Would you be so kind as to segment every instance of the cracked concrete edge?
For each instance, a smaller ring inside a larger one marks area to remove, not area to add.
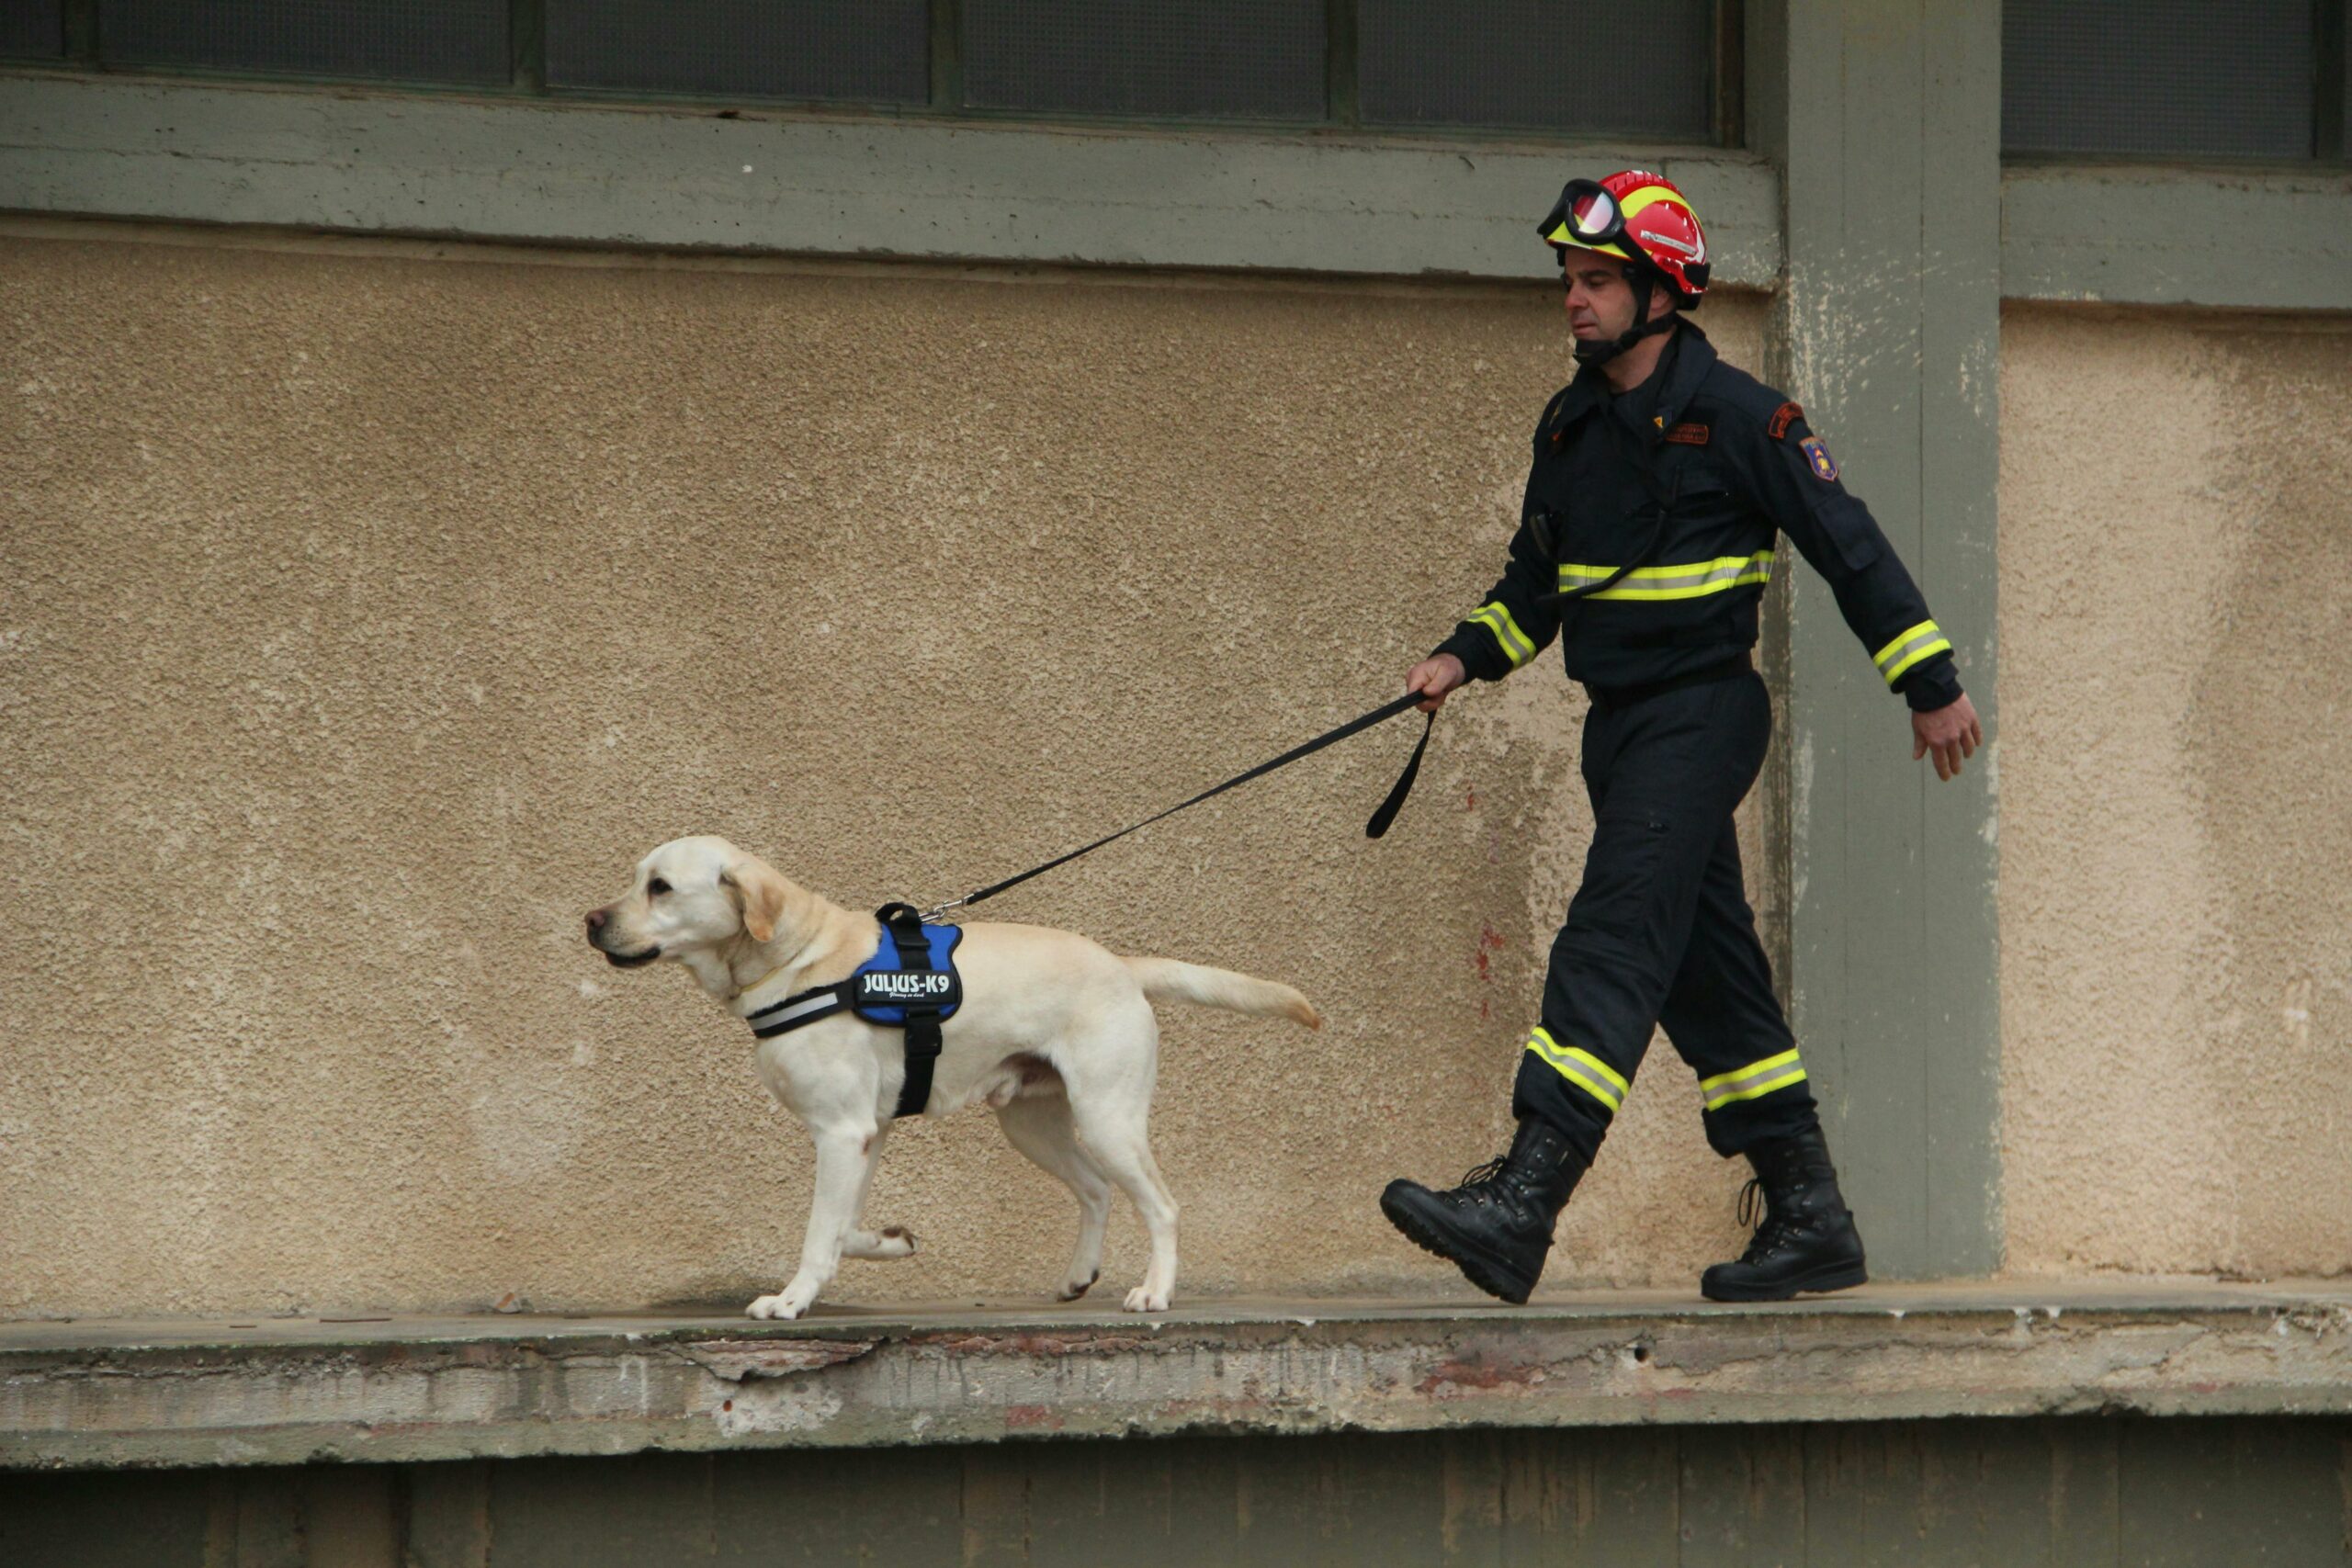
[[[1736,152],[1589,143],[1553,146],[1303,132],[1001,125],[709,108],[402,96],[354,89],[106,78],[26,69],[0,73],[0,208],[41,213],[586,244],[1021,262],[1535,279],[1555,274],[1534,223],[1568,174],[1643,163],[1671,174],[1707,216],[1720,284],[1770,288],[1781,275],[1780,179],[1761,159]]]
[[[23,1350],[0,1357],[0,1466],[96,1468],[412,1461],[772,1447],[854,1448],[1051,1438],[2007,1417],[2127,1413],[2157,1416],[2352,1414],[2352,1311],[2284,1303],[2184,1312],[2000,1309],[1917,1313],[1518,1318],[1496,1322],[1272,1321],[1148,1330],[1091,1326],[927,1328],[888,1337],[739,1333],[667,1338],[603,1333],[512,1340],[129,1348],[73,1358]]]

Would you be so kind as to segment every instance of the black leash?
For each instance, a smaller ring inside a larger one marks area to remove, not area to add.
[[[1388,719],[1425,700],[1425,693],[1412,692],[1155,815],[1041,864],[924,912],[923,919],[935,921],[952,911],[975,905],[1154,823],[1314,753]],[[1432,710],[1403,773],[1366,825],[1366,837],[1378,840],[1388,830],[1417,777],[1436,716]]]

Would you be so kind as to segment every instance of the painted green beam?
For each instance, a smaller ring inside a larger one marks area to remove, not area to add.
[[[1756,139],[1784,162],[1788,276],[1775,317],[1770,372],[1796,396],[1913,573],[1955,645],[1964,685],[1995,734],[1996,371],[1999,318],[1999,7],[1990,0],[1773,0],[1754,13],[1749,69]],[[1788,611],[1792,1021],[1823,1089],[1830,1133],[1878,1274],[1900,1279],[1987,1272],[2000,1262],[1996,807],[1989,755],[1951,784],[1911,758],[1907,709],[1886,691],[1819,578],[1797,572]]]
[[[2011,166],[2003,178],[2001,277],[2003,296],[2020,299],[2310,310],[2352,310],[2352,170],[2263,171],[2068,164]]]
[[[1692,193],[1715,234],[1717,277],[1736,287],[1769,288],[1780,273],[1778,176],[1751,154],[1605,145],[1555,146],[1225,130],[1062,128],[692,109],[118,79],[24,70],[0,75],[0,210],[587,244],[995,261],[1261,269],[1366,275],[1542,278],[1555,270],[1532,227],[1569,174],[1657,161]]]

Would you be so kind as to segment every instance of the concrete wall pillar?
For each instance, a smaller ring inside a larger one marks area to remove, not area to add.
[[[1911,570],[1956,648],[1963,682],[1989,729],[1994,719],[2000,206],[2000,11],[1992,0],[1770,0],[1749,16],[1750,141],[1783,169],[1787,272],[1768,352],[1767,378],[1791,389]],[[1987,1272],[2000,1263],[1996,781],[1993,753],[1950,784],[1910,758],[1907,709],[1887,692],[1818,577],[1799,570],[1788,608],[1792,1019],[1823,1097],[1831,1136],[1878,1273],[1891,1278]]]

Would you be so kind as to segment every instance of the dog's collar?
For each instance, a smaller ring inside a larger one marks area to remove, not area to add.
[[[753,981],[738,987],[731,992],[727,999],[731,1003],[739,1001],[770,981],[784,974],[794,965],[787,964],[771,970]]]

